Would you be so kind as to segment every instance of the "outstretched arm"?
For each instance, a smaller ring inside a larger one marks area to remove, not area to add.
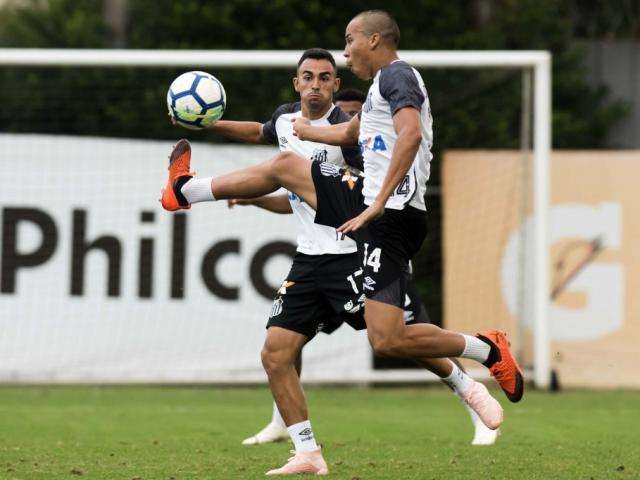
[[[393,151],[390,165],[382,186],[374,202],[358,216],[348,221],[336,230],[347,233],[361,228],[382,215],[387,201],[403,179],[413,163],[422,139],[420,124],[420,112],[412,107],[405,107],[397,111],[393,117],[394,127],[397,134],[397,139]]]
[[[247,143],[253,143],[257,144],[266,142],[263,135],[263,124],[258,122],[244,121],[237,121],[219,120],[208,127],[208,129],[229,138]]]
[[[329,126],[312,126],[307,118],[296,118],[293,122],[293,129],[295,134],[301,140],[305,140],[332,145],[343,146],[353,146],[358,144],[360,121],[357,114],[350,121]]]
[[[269,195],[251,199],[232,199],[228,200],[228,207],[232,208],[236,205],[253,205],[271,212],[281,214],[289,214],[293,213],[288,197],[285,193],[284,195]]]

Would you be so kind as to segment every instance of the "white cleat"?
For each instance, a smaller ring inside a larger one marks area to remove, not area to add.
[[[492,430],[485,426],[482,421],[477,421],[475,424],[475,430],[474,437],[470,445],[477,446],[481,446],[494,445],[500,433],[499,429]]]
[[[289,435],[286,428],[274,423],[269,423],[268,425],[255,435],[248,438],[242,441],[242,445],[255,445],[283,441],[289,439]]]
[[[487,389],[482,383],[474,381],[471,387],[460,396],[464,402],[475,411],[480,419],[489,429],[494,430],[498,429],[503,421],[503,410],[499,402],[491,396]]]
[[[283,467],[266,472],[266,476],[281,475],[292,475],[305,474],[328,475],[328,468],[321,452],[321,448],[310,452],[303,452],[297,453],[293,451],[294,456],[288,459],[288,461]]]

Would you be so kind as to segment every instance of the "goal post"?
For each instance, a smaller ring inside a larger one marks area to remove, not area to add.
[[[548,388],[550,380],[550,358],[548,316],[550,300],[549,203],[551,132],[551,54],[546,51],[412,51],[399,51],[399,57],[416,67],[435,68],[476,68],[519,69],[533,73],[533,123],[533,177],[532,181],[533,197],[533,231],[534,273],[531,283],[533,303],[532,313],[533,337],[533,381],[539,388]],[[0,68],[11,66],[18,67],[196,67],[239,68],[291,67],[297,64],[301,51],[249,50],[109,50],[87,49],[21,49],[5,48],[0,50]],[[332,51],[339,67],[345,67],[345,61],[341,51]]]

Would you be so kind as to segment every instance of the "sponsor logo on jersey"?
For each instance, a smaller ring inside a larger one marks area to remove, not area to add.
[[[292,281],[285,280],[282,284],[280,288],[277,293],[280,295],[285,295],[287,292],[287,288],[291,287],[291,286],[295,285],[295,282],[290,282]]]
[[[340,176],[340,171],[338,167],[331,163],[325,162],[320,164],[320,170],[322,175],[325,176],[331,176],[336,177]]]
[[[315,148],[311,156],[311,161],[316,162],[322,163],[327,161],[328,157],[328,153],[326,149],[319,149]]]
[[[370,277],[368,276],[364,278],[363,288],[369,290],[374,290],[373,286],[377,283]]]
[[[386,151],[387,147],[382,136],[379,134],[374,137],[366,137],[359,141],[359,145],[362,154],[367,148],[375,152],[380,151]]]
[[[277,297],[274,301],[272,305],[269,317],[272,318],[277,316],[281,314],[283,309],[283,301],[282,297]]]

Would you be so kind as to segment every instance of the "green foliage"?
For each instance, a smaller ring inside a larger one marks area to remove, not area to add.
[[[192,0],[131,0],[129,4],[127,38],[128,48],[225,49],[303,49],[313,46],[342,49],[344,26],[355,13],[370,8],[387,8],[395,15],[402,30],[402,49],[550,49],[554,55],[554,146],[571,148],[595,148],[604,146],[609,128],[627,112],[620,103],[607,103],[606,91],[592,89],[586,84],[582,53],[572,46],[574,10],[560,0],[504,0],[495,4],[490,22],[480,28],[469,1],[412,0],[390,5],[385,1],[347,0],[339,3],[316,0],[239,0],[231,2]],[[25,111],[14,114],[15,109],[26,110],[23,102],[3,106],[0,129],[15,131],[63,131],[67,133],[128,135],[137,137],[172,136],[163,114],[155,116],[153,103],[162,104],[168,74],[135,71],[117,72],[122,77],[89,69],[77,70],[66,73],[32,71],[29,84],[39,97],[29,103],[47,105],[49,111],[66,111],[69,118],[89,118],[87,122],[52,121],[33,108],[34,116]],[[521,98],[520,75],[517,71],[449,71],[426,70],[422,73],[430,90],[436,124],[436,148],[495,147],[518,147]],[[0,16],[0,42],[1,46],[100,48],[109,46],[110,32],[102,17],[102,0],[29,0],[9,3]],[[229,95],[227,118],[248,119],[266,119],[277,104],[296,99],[291,84],[292,70],[225,70],[213,72],[223,80]],[[99,100],[93,112],[88,112],[82,102],[69,104],[67,91],[91,87]],[[12,76],[2,71],[2,91],[17,91],[25,73],[23,69]],[[342,72],[345,86],[367,87],[348,72]],[[129,80],[137,87],[135,92],[126,91]],[[108,126],[100,125],[100,119],[108,119]],[[122,86],[113,94],[115,85]]]

